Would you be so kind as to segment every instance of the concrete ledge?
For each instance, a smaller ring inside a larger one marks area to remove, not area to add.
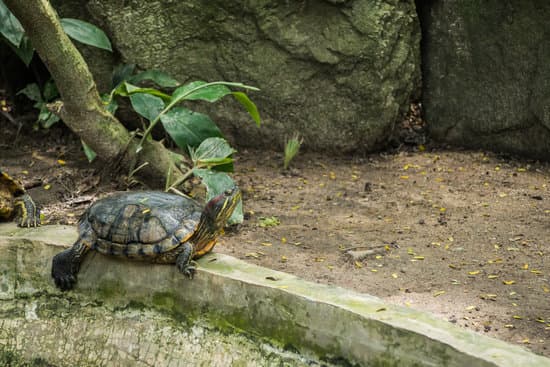
[[[73,227],[47,226],[32,230],[21,230],[10,224],[1,224],[0,229],[0,299],[8,301],[49,295],[105,303],[117,308],[152,308],[163,312],[178,320],[206,320],[221,330],[240,330],[253,337],[271,342],[305,355],[339,364],[378,366],[534,366],[539,367],[550,366],[550,359],[538,356],[522,348],[463,329],[425,313],[388,304],[377,298],[343,289],[307,282],[291,275],[256,266],[225,255],[213,253],[200,259],[198,273],[193,281],[187,280],[172,266],[123,261],[92,253],[83,264],[76,290],[63,294],[56,290],[50,277],[51,258],[56,253],[73,242],[77,235]]]

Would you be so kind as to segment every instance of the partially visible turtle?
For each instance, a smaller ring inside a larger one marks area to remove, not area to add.
[[[54,256],[52,264],[52,276],[57,286],[62,290],[71,290],[76,282],[80,265],[87,252],[91,249],[103,254],[140,260],[145,260],[155,263],[174,263],[181,272],[192,279],[196,268],[191,264],[191,260],[199,257],[212,250],[225,224],[232,214],[241,197],[240,190],[236,187],[213,198],[203,207],[194,200],[168,193],[152,191],[119,193],[97,201],[85,211],[79,222],[79,237],[72,247],[61,252]]]
[[[20,227],[35,227],[40,225],[40,211],[30,196],[26,193],[25,189],[21,183],[17,181],[6,173],[0,170],[0,220],[15,220]]]

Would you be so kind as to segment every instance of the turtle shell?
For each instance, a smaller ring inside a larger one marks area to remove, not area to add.
[[[203,208],[195,200],[163,192],[145,191],[137,192],[119,193],[97,201],[86,211],[81,221],[81,229],[89,228],[94,232],[96,239],[94,248],[99,252],[106,254],[132,257],[155,256],[174,249],[187,240],[196,231]]]

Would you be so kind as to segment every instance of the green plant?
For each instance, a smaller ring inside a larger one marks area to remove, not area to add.
[[[50,78],[44,85],[44,86],[41,92],[39,85],[35,83],[31,83],[25,86],[26,87],[17,92],[18,95],[22,94],[36,103],[32,106],[40,111],[34,128],[49,128],[54,124],[59,121],[59,117],[47,109],[47,105],[59,96],[55,83]]]
[[[109,94],[102,97],[107,110],[114,114],[117,108],[116,96],[129,98],[132,108],[147,121],[143,131],[132,131],[133,136],[141,136],[136,151],[137,155],[142,149],[145,141],[152,138],[151,133],[154,127],[160,122],[173,141],[190,157],[191,167],[180,165],[183,174],[182,179],[172,182],[172,172],[166,172],[166,190],[174,189],[184,180],[193,175],[200,178],[207,189],[207,200],[227,189],[233,187],[236,183],[225,173],[233,170],[233,160],[232,156],[235,151],[226,141],[217,125],[206,115],[195,112],[183,106],[182,102],[197,101],[215,102],[228,95],[232,95],[249,112],[256,124],[260,125],[260,117],[256,106],[243,91],[259,89],[244,84],[220,81],[211,83],[197,81],[180,86],[179,82],[161,71],[149,70],[134,75],[134,65],[125,65],[115,70],[113,81],[114,88]],[[28,66],[34,51],[28,40],[20,23],[0,0],[0,33]],[[64,31],[72,38],[83,43],[111,51],[111,45],[106,35],[98,28],[88,23],[74,19],[65,18],[60,20]],[[36,101],[36,107],[42,109],[48,100],[38,86],[27,86],[21,93]],[[170,95],[156,88],[137,86],[144,80],[151,81],[161,88],[175,88]],[[228,222],[233,223],[241,222],[243,215],[240,203]],[[89,160],[93,160],[95,154],[91,148],[82,142],[86,154]],[[131,166],[129,172],[131,178],[147,162],[138,167]],[[48,126],[56,122],[51,116],[43,114]]]
[[[4,4],[2,0],[0,0],[0,33],[6,42],[25,64],[28,67],[34,55],[34,49],[30,43],[20,23]],[[59,117],[53,113],[47,108],[47,104],[60,96],[53,80],[49,79],[41,89],[39,85],[32,82],[16,93],[25,95],[30,99],[35,102],[34,107],[39,110],[39,113],[35,127],[49,128],[54,124],[59,121]],[[61,18],[60,22],[66,34],[73,39],[85,44],[112,52],[112,48],[109,39],[102,30],[90,23],[76,19],[66,18]],[[95,157],[95,153],[82,141],[83,149],[89,161],[92,161]]]
[[[301,138],[297,132],[291,138],[287,140],[284,151],[284,160],[283,164],[285,171],[289,166],[291,161],[297,154],[303,142],[303,138]]]
[[[0,0],[0,33],[14,51],[28,67],[34,54],[34,49],[30,43],[20,23],[5,5],[2,0]],[[66,34],[73,39],[82,43],[110,51],[112,51],[112,47],[108,38],[102,30],[90,23],[76,19],[66,18],[61,18],[61,24]]]
[[[149,70],[133,75],[134,67],[130,65],[124,65],[115,70],[113,81],[115,86],[109,95],[102,96],[107,109],[114,112],[117,107],[115,96],[125,97],[129,98],[132,108],[147,121],[143,132],[135,132],[142,135],[136,151],[141,152],[145,139],[152,139],[151,134],[154,127],[160,122],[165,130],[179,148],[181,148],[191,161],[191,167],[182,167],[183,175],[181,179],[171,183],[171,172],[167,172],[166,183],[166,190],[174,189],[186,179],[192,176],[200,178],[207,191],[207,200],[236,185],[227,173],[233,171],[233,160],[232,156],[235,151],[224,138],[222,132],[209,116],[191,110],[183,106],[183,102],[196,101],[216,102],[226,96],[231,95],[244,106],[259,127],[260,118],[257,108],[244,92],[235,89],[257,91],[257,88],[240,83],[226,82],[212,82],[196,81],[177,87],[170,95],[153,87],[142,87],[132,84],[148,80],[162,87],[172,88],[180,83],[161,71]],[[242,222],[242,208],[240,203],[229,222],[234,223]],[[131,173],[135,173],[136,169],[132,169]]]

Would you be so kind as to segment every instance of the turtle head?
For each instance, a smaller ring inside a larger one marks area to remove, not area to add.
[[[218,231],[222,229],[227,221],[231,216],[241,197],[241,193],[238,187],[235,186],[231,189],[227,190],[221,194],[211,199],[205,206],[203,214],[207,217],[208,221],[215,231]]]

